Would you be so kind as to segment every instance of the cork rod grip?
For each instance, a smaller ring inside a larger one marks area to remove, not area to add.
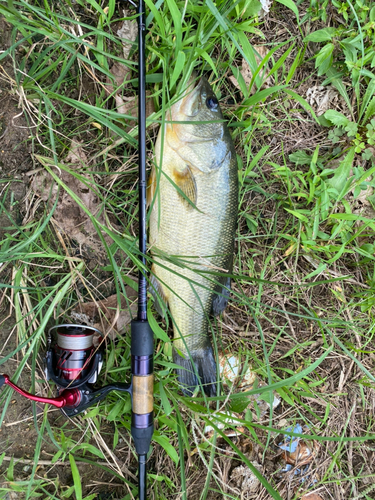
[[[153,374],[143,376],[133,376],[133,413],[140,415],[151,413],[153,410]]]

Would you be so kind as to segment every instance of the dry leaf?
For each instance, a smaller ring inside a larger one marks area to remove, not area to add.
[[[247,89],[252,81],[253,74],[249,65],[244,58],[242,61],[242,66],[240,72],[245,82]],[[269,69],[267,65],[262,67],[262,69],[259,74],[263,81],[261,88],[268,88],[272,83],[272,77],[268,77]],[[268,49],[264,46],[259,45],[255,45],[254,48],[259,55],[255,54],[255,58],[258,66],[264,58],[269,53]],[[240,87],[236,78],[233,75],[229,77],[234,86],[240,90]],[[254,94],[256,90],[255,86],[253,84],[251,91],[252,94]]]
[[[121,26],[117,31],[117,35],[122,39],[123,51],[123,56],[125,60],[128,60],[130,52],[137,37],[137,22],[134,20],[125,19]],[[112,81],[107,75],[106,79],[107,89],[109,95],[116,91],[117,93],[117,88],[122,86],[124,82],[131,79],[131,68],[124,64],[116,60],[110,69],[110,71],[115,80],[116,88],[114,88]],[[125,17],[128,15],[124,12]]]
[[[61,189],[57,206],[53,214],[53,219],[59,229],[63,231],[71,238],[76,240],[80,245],[84,244],[93,249],[99,251],[103,248],[92,221],[85,212],[64,189]],[[106,225],[106,219],[101,206],[99,198],[93,188],[89,173],[82,173],[81,168],[87,164],[87,158],[84,152],[82,145],[77,139],[72,139],[70,150],[66,158],[65,162],[72,171],[79,171],[80,179],[65,170],[61,170],[60,177],[62,181],[73,193],[79,197],[86,208],[101,224]],[[49,173],[45,171],[41,171],[36,174],[31,184],[35,193],[48,203],[49,209],[55,203],[58,187]],[[104,238],[108,244],[112,243],[111,238],[105,233]]]
[[[309,493],[311,494],[307,494],[302,497],[301,500],[323,500],[321,496],[315,493]]]
[[[118,113],[134,116],[135,120],[129,122],[129,126],[132,127],[136,125],[136,120],[138,116],[138,96],[130,97],[121,96],[116,93],[115,99]],[[148,118],[151,114],[155,112],[154,102],[149,91],[146,91],[146,118]],[[159,125],[156,123],[151,123],[148,127],[154,128]]]
[[[252,498],[257,491],[260,485],[260,482],[256,475],[247,467],[243,465],[241,465],[235,468],[234,468],[231,474],[231,479],[241,490],[241,498],[245,499]],[[263,471],[263,466],[255,461],[251,462],[251,463],[262,475]]]
[[[264,15],[269,13],[271,5],[273,0],[260,0],[260,1],[262,8],[260,14],[259,12],[259,17],[263,17]]]
[[[338,103],[338,94],[336,90],[331,86],[314,86],[307,89],[306,93],[306,97],[308,102],[313,108],[317,116],[324,114],[326,110],[336,107],[333,105]]]
[[[82,147],[82,143],[75,139],[74,138],[71,142],[70,149],[65,161],[66,161],[66,163],[70,162],[74,164],[83,164],[83,165],[87,163],[87,157]]]
[[[116,61],[110,69],[110,71],[113,76],[115,81],[116,86],[115,88],[112,81],[107,75],[106,80],[106,88],[109,94],[116,92],[117,94],[119,88],[126,80],[130,80],[131,70],[126,66],[120,62]]]
[[[131,49],[137,37],[137,30],[138,32],[137,23],[135,20],[124,20],[123,24],[117,31],[117,35],[122,39],[123,51],[124,59],[128,59]],[[125,14],[126,17],[126,11]]]
[[[98,329],[105,335],[109,335],[113,339],[116,337],[117,333],[121,334],[125,332],[126,327],[131,321],[137,310],[137,292],[129,286],[125,286],[125,290],[127,295],[127,300],[122,294],[120,307],[118,309],[118,300],[116,294],[105,299],[93,302],[79,303],[71,313],[72,319],[80,323],[85,323]]]
[[[117,94],[115,95],[116,109],[119,114],[129,115],[134,116],[132,112],[134,108],[134,103],[135,99],[133,98],[122,97],[121,95]]]

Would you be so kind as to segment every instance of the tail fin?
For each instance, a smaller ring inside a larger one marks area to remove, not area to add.
[[[191,350],[185,357],[180,356],[175,350],[173,356],[174,362],[182,367],[180,369],[176,369],[177,376],[183,392],[187,395],[192,395],[196,387],[202,385],[205,392],[209,397],[216,395],[217,375],[216,364],[211,344],[195,350]],[[196,371],[200,380],[200,384],[197,378]],[[195,369],[192,367],[194,362]]]

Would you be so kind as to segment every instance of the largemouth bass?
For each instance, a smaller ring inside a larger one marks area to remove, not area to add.
[[[156,162],[159,162],[163,138],[163,150],[162,163],[151,171],[148,192],[148,202],[152,207],[150,218],[150,242],[154,263],[152,267],[152,287],[155,293],[170,309],[174,327],[173,360],[182,368],[177,370],[178,379],[185,393],[190,394],[197,385],[202,385],[208,395],[216,395],[216,364],[209,335],[209,313],[217,314],[225,308],[228,301],[230,282],[224,273],[232,270],[235,232],[237,223],[238,197],[238,175],[235,149],[216,97],[207,80],[203,77],[196,86],[190,85],[182,98],[171,107],[166,119],[173,122],[165,125],[164,133],[160,129],[155,148]]]

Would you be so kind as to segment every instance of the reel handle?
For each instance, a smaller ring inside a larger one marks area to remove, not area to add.
[[[50,404],[58,408],[69,407],[76,407],[80,404],[81,400],[81,396],[80,391],[76,389],[66,390],[59,396],[55,398],[49,398],[37,396],[30,393],[22,389],[11,381],[8,375],[4,374],[0,376],[0,387],[5,384],[10,387],[21,395],[30,400],[46,404]]]
[[[5,384],[7,385],[23,396],[30,400],[46,404],[50,404],[62,410],[69,417],[75,416],[102,400],[107,395],[112,391],[116,391],[132,393],[132,389],[131,384],[118,383],[106,385],[100,389],[93,391],[89,386],[85,385],[79,388],[68,389],[64,389],[58,397],[54,398],[47,398],[34,395],[22,389],[12,382],[10,380],[8,375],[4,374],[0,376],[0,387]]]

